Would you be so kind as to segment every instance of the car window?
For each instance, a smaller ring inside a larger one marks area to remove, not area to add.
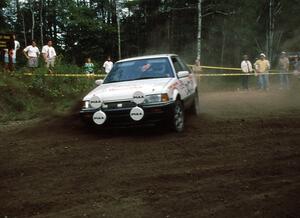
[[[157,58],[153,59],[149,59],[135,60],[123,62],[116,63],[113,68],[104,81],[104,83],[120,82],[125,81],[137,80],[142,79],[165,78],[174,77],[170,64],[167,58]]]
[[[172,57],[172,61],[176,72],[177,73],[180,71],[189,71],[190,73],[190,70],[188,66],[178,57]]]
[[[191,71],[189,67],[187,65],[182,59],[178,58],[178,60],[182,67],[184,71],[189,71],[191,74]]]
[[[170,58],[172,59],[172,62],[176,72],[177,74],[179,71],[183,71],[183,68],[178,59],[179,58],[174,57]]]

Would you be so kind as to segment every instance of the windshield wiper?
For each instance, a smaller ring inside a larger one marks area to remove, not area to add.
[[[116,80],[104,82],[103,84],[113,83],[120,82],[132,81],[136,80],[151,79],[168,78],[169,77],[156,77],[152,76],[154,77],[142,77],[133,79],[125,80]]]
[[[156,77],[152,76],[154,77],[142,77],[135,79],[137,80],[148,79],[152,79],[157,78],[155,79],[161,78],[165,78],[163,77]]]
[[[128,80],[116,80],[104,82],[103,84],[114,83],[121,82],[132,81],[132,79]]]
[[[114,83],[119,82],[121,81],[105,81],[107,82],[103,82],[103,84]]]

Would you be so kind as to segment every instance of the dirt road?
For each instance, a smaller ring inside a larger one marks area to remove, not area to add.
[[[155,128],[111,130],[105,132],[89,131],[80,125],[75,116],[57,117],[36,123],[31,123],[13,128],[0,128],[0,217],[62,218],[71,217],[116,217],[137,218],[141,217],[152,218],[237,217],[265,217],[296,218],[300,216],[300,94],[287,92],[269,93],[253,92],[208,93],[201,96],[201,104],[203,111],[200,117],[188,116],[184,133],[178,134]]]

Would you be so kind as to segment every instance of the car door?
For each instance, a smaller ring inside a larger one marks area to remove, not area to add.
[[[194,93],[195,82],[193,79],[193,77],[189,68],[183,63],[179,57],[175,56],[171,57],[171,59],[177,75],[179,71],[188,71],[189,73],[189,75],[185,77],[179,78],[177,77],[180,83],[179,88],[179,90],[178,90],[180,94],[182,99],[184,100],[186,99]]]

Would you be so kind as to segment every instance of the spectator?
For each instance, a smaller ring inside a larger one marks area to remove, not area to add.
[[[38,67],[38,58],[40,54],[40,52],[37,46],[36,47],[36,43],[33,39],[32,42],[32,44],[26,47],[23,51],[23,52],[25,56],[28,60],[28,67],[33,69]]]
[[[15,34],[14,34],[10,36],[10,40],[7,43],[8,54],[9,62],[7,66],[7,69],[11,71],[14,71],[16,62],[16,55],[17,51],[20,47],[20,43],[16,40],[16,38]]]
[[[42,52],[44,60],[46,64],[47,70],[48,68],[49,73],[52,73],[55,65],[56,52],[53,46],[53,44],[52,40],[48,40],[48,41],[47,45],[44,45],[42,49]]]
[[[84,71],[87,75],[94,74],[94,65],[91,61],[91,58],[87,58],[86,61],[85,65],[84,66]]]
[[[6,46],[8,50],[8,57],[9,63],[8,61],[7,69],[12,71],[13,63],[13,53],[15,46],[13,35],[12,34],[6,44]]]
[[[243,57],[243,61],[241,63],[241,69],[243,73],[244,73],[246,74],[242,76],[242,87],[244,90],[248,90],[249,88],[249,76],[248,74],[252,72],[253,72],[253,70],[251,62],[249,60],[248,55],[244,55]]]
[[[288,75],[289,65],[289,60],[287,55],[286,52],[281,52],[278,62],[279,69],[280,73],[279,78],[280,76],[280,89],[289,89],[289,79]]]
[[[270,69],[270,64],[268,60],[266,59],[266,55],[263,53],[261,53],[260,56],[260,58],[256,61],[254,65],[256,70],[255,75],[258,76],[259,80],[258,81],[259,85],[259,89],[267,91],[269,88],[269,82],[268,73]]]
[[[298,55],[295,59],[294,67],[294,71],[293,74],[296,76],[300,76],[300,64],[299,57]]]
[[[194,73],[199,74],[202,70],[200,63],[200,59],[197,58],[195,61],[195,66],[194,64],[193,69]]]
[[[113,62],[111,60],[110,56],[108,56],[106,61],[104,62],[103,67],[106,73],[108,74],[111,70],[113,67]]]
[[[4,69],[5,71],[9,70],[9,54],[8,49],[3,49],[4,55]]]

